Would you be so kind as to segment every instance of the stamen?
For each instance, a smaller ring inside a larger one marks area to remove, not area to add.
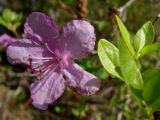
[[[48,62],[49,60],[50,59],[46,59],[46,61],[44,58],[43,62]],[[34,61],[31,63],[41,63],[38,61]]]
[[[32,62],[31,55],[29,55],[29,60],[28,58],[29,62],[28,68],[30,68],[31,70],[32,66]]]
[[[55,54],[49,47],[47,43],[45,43],[45,45],[49,52],[51,52],[54,56]]]
[[[56,57],[32,57],[29,59],[33,59],[42,60],[51,60]]]
[[[57,64],[57,60],[54,60],[52,61],[48,64],[47,65],[43,65],[42,67],[33,68],[31,69],[31,73],[34,74],[41,72],[43,72],[52,66],[55,65],[56,62]]]

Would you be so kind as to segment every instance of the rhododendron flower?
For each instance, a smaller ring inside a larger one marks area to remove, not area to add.
[[[94,49],[95,42],[95,38],[94,29],[90,23],[86,21],[82,20],[74,20],[65,25],[61,30],[56,25],[52,20],[52,19],[42,13],[33,12],[26,20],[24,32],[27,37],[27,39],[20,40],[15,42],[8,46],[7,51],[8,60],[13,64],[20,64],[22,63],[27,65],[30,70],[32,74],[38,74],[38,79],[33,83],[32,83],[30,88],[31,94],[32,102],[34,106],[43,110],[48,109],[48,104],[52,103],[60,97],[64,91],[65,86],[73,89],[79,93],[85,95],[89,95],[95,93],[99,89],[100,85],[100,81],[93,75],[85,71],[79,66],[75,62],[74,64],[74,59],[84,57]]]
[[[17,40],[16,39],[11,37],[10,36],[6,34],[2,34],[0,37],[0,45],[4,48],[5,48],[13,42]]]

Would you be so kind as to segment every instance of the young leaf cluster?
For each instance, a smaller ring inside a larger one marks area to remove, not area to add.
[[[149,109],[149,110],[153,112],[159,110],[160,110],[160,88],[159,90],[160,82],[160,68],[154,68],[146,71],[142,73],[141,70],[141,66],[140,59],[143,57],[160,49],[160,42],[154,43],[153,44],[155,32],[152,24],[150,21],[145,23],[137,32],[135,35],[133,40],[130,38],[132,37],[125,26],[122,22],[118,16],[116,16],[117,23],[122,36],[122,39],[117,41],[118,42],[117,47],[113,44],[105,39],[101,39],[98,44],[98,54],[101,62],[105,69],[112,75],[124,81],[130,90],[132,95],[138,103],[142,105],[145,103]]]
[[[22,17],[22,13],[18,14],[16,12],[10,11],[12,10],[5,8],[7,9],[4,9],[1,16],[0,17],[0,24],[4,26],[9,30],[13,32],[13,33],[17,31],[16,30],[21,24]]]

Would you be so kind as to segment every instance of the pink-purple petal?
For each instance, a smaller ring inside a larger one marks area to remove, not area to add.
[[[61,39],[60,41],[61,51],[67,51],[71,53],[72,57],[76,58],[80,58],[84,57],[94,49],[95,43],[95,35],[93,26],[88,22],[84,20],[73,20],[64,26],[61,31]]]
[[[0,44],[1,44],[3,48],[5,48],[12,43],[18,39],[13,38],[6,34],[2,34],[0,37]]]
[[[30,90],[31,92],[31,97],[33,101],[32,104],[36,107],[40,109],[45,110],[47,109],[49,104],[53,103],[55,101],[61,96],[64,91],[65,86],[64,85],[64,80],[61,74],[57,73],[58,72],[53,72],[53,70],[47,70],[46,72],[42,74],[43,75],[38,77],[40,77],[39,80],[38,80],[31,84]]]
[[[38,12],[34,12],[28,16],[26,20],[24,32],[25,32],[26,36],[32,40],[35,40],[37,42],[41,42],[50,44],[51,42],[54,45],[56,45],[56,39],[57,39],[59,34],[59,30],[55,23],[53,21],[50,17],[42,13]]]
[[[84,70],[79,66],[76,64],[69,64],[71,65],[67,66],[66,67],[63,71],[63,75],[65,79],[65,82],[66,86],[70,87],[74,89],[79,93],[84,95],[88,95],[93,94],[99,90],[100,86],[100,80],[99,80],[92,74]]]
[[[36,57],[41,58],[48,57],[52,56],[52,54],[48,52],[45,48],[39,45],[35,44],[31,41],[27,39],[22,39],[24,40],[19,40],[15,42],[14,42],[8,46],[6,52],[7,52],[7,56],[8,60],[11,64],[23,64],[30,65],[30,62],[36,62],[36,63],[32,65],[35,67],[41,65],[44,63],[43,60],[39,59],[33,59],[34,58]],[[32,57],[32,61],[30,61],[30,60]]]

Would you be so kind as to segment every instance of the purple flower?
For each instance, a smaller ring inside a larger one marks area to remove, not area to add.
[[[34,12],[26,19],[25,27],[24,31],[28,39],[25,39],[17,41],[8,46],[7,50],[7,54],[9,62],[13,64],[22,64],[20,63],[26,64],[29,68],[32,74],[38,74],[38,79],[33,83],[31,85],[30,89],[31,93],[31,97],[33,101],[33,105],[38,108],[44,110],[48,108],[48,104],[52,103],[60,97],[64,91],[65,86],[74,89],[75,91],[84,95],[89,95],[94,93],[99,90],[100,85],[100,81],[93,75],[85,71],[79,66],[75,62],[74,64],[74,59],[84,57],[94,49],[95,42],[95,38],[94,29],[91,24],[86,21],[82,20],[74,20],[70,22],[61,29],[58,28],[51,18],[47,16],[42,13]]]
[[[5,48],[13,42],[17,40],[16,39],[11,37],[10,36],[6,34],[2,34],[0,37],[0,44],[1,44],[3,48]]]

